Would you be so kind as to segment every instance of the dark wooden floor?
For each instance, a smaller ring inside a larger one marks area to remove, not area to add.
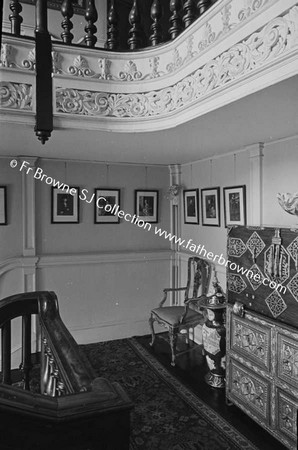
[[[232,425],[251,441],[259,450],[285,450],[284,446],[256,423],[252,420],[236,406],[227,406],[225,399],[225,390],[213,388],[206,384],[204,380],[204,376],[207,370],[205,359],[202,355],[201,350],[201,346],[195,346],[194,350],[178,357],[176,361],[176,367],[170,366],[170,349],[168,344],[162,339],[156,337],[154,348],[151,348],[149,344],[150,340],[149,336],[138,337],[139,342],[153,355],[174,375],[194,392],[203,401],[217,412]]]

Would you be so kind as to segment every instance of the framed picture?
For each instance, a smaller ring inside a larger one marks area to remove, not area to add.
[[[190,189],[186,190],[183,190],[184,215],[184,223],[187,224],[199,224],[199,190],[197,189]]]
[[[7,197],[6,186],[0,186],[0,225],[7,225]]]
[[[120,219],[117,214],[120,208],[120,189],[110,189],[96,188],[94,192],[95,192],[94,205],[94,224],[120,224]]]
[[[158,190],[135,190],[135,213],[138,217],[146,222],[154,223],[158,223]]]
[[[52,187],[52,212],[51,223],[79,223],[79,187],[70,186],[69,191],[62,189]]]
[[[224,208],[225,226],[242,225],[246,225],[246,188],[245,184],[240,186],[228,187],[223,188],[224,196]]]
[[[215,226],[220,227],[220,188],[218,187],[213,188],[201,189],[201,194],[202,216],[202,226]]]
[[[83,15],[85,14],[86,6],[86,0],[72,0],[73,7],[74,11],[74,13],[78,14]],[[52,9],[61,10],[61,7],[63,0],[48,0],[47,2],[48,8]],[[35,0],[20,0],[21,3],[32,4],[30,5],[35,5]]]

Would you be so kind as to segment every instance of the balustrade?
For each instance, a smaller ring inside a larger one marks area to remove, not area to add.
[[[105,47],[110,50],[134,50],[148,46],[155,46],[169,39],[174,40],[186,28],[190,26],[196,19],[206,12],[209,7],[218,0],[131,0],[130,7],[128,2],[123,0],[109,0],[107,18],[107,37]],[[86,24],[84,28],[86,34],[81,42],[88,47],[95,47],[97,40],[97,28],[95,24],[98,19],[98,14],[94,0],[87,0],[85,15]],[[72,0],[63,0],[61,6],[62,19],[61,24],[61,39],[64,44],[71,45],[82,45],[74,44],[73,25],[72,21],[74,9]],[[11,25],[11,33],[17,36],[21,36],[21,25],[23,21],[21,14],[22,6],[19,1],[15,0],[9,3],[11,13],[9,17]],[[119,39],[119,29],[123,33],[124,28],[127,33],[126,39]],[[38,22],[39,11],[36,16]]]
[[[26,449],[33,448],[36,430],[39,430],[40,448],[47,450],[54,448],[64,448],[70,450],[81,450],[87,448],[97,448],[99,440],[103,448],[129,448],[129,416],[132,404],[120,386],[103,378],[96,378],[90,363],[80,352],[77,344],[65,326],[59,314],[57,296],[52,292],[33,292],[9,297],[0,301],[1,352],[2,374],[0,386],[0,401],[1,445],[14,449],[19,449],[20,444],[17,433],[26,441]],[[32,314],[39,319],[41,334],[40,376],[39,393],[35,387],[36,383],[30,384],[30,374],[32,366],[31,343],[32,337],[31,322]],[[22,362],[20,366],[22,373],[22,382],[11,369],[11,346],[12,320],[22,316]],[[12,435],[4,431],[12,425],[17,432]],[[74,429],[80,429],[80,436],[74,435]]]

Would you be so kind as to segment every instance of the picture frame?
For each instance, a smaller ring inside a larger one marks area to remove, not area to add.
[[[202,226],[213,226],[220,227],[221,222],[220,213],[220,187],[215,187],[213,188],[207,188],[201,189],[201,197],[202,219]]]
[[[139,218],[145,222],[154,223],[158,223],[158,208],[159,194],[158,190],[135,190],[135,213]]]
[[[8,224],[7,219],[7,187],[5,186],[0,186],[0,225],[6,225]]]
[[[80,188],[75,186],[70,186],[68,190],[52,187],[52,194],[51,217],[51,223],[56,224],[70,224],[79,223],[79,200]]]
[[[84,15],[85,15],[86,10],[86,6],[87,0],[73,0],[73,9],[75,14]],[[61,7],[63,0],[47,0],[47,5],[49,9],[61,10]],[[29,4],[31,5],[35,5],[36,1],[34,0],[20,0],[21,3]]]
[[[224,200],[224,211],[225,227],[236,225],[246,225],[246,185],[238,185],[240,186],[225,187],[223,188]]]
[[[94,200],[94,224],[120,224],[120,219],[117,213],[120,209],[120,189],[100,188],[96,188],[94,191],[95,195]]]
[[[199,189],[185,189],[187,190],[183,190],[183,197],[184,217],[184,223],[187,224],[199,224]]]

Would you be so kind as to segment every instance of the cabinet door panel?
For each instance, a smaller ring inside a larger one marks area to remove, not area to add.
[[[287,440],[290,445],[290,448],[297,448],[295,444],[297,441],[297,416],[298,402],[298,398],[294,398],[278,388],[276,397],[277,401],[277,412],[278,416],[277,421],[277,426],[278,430]]]
[[[269,400],[271,396],[270,387],[270,380],[263,379],[241,364],[237,362],[232,358],[230,358],[228,382],[229,398],[236,404],[242,408],[245,412],[256,420],[260,420],[267,426],[269,426],[270,411]]]
[[[231,329],[231,350],[232,350],[240,354],[244,357],[257,364],[262,368],[265,368],[269,373],[270,367],[271,339],[271,328],[261,323],[247,319],[242,319],[232,314]]]
[[[285,332],[279,331],[277,335],[277,374],[280,379],[292,385],[293,387],[298,388],[298,345],[297,334],[289,332]]]

